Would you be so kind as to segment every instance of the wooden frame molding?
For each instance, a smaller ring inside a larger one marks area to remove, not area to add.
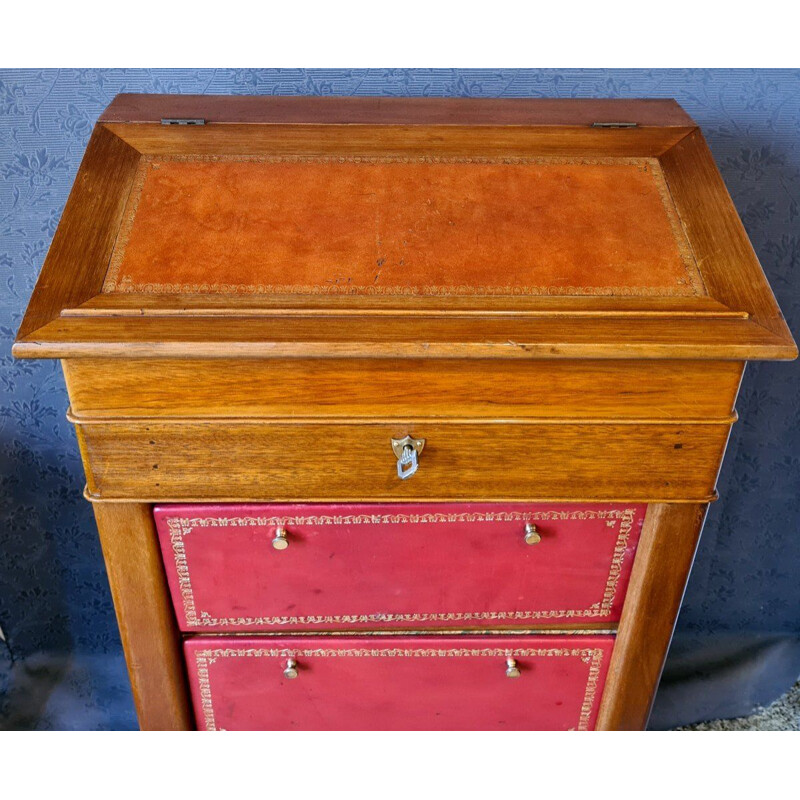
[[[699,129],[674,101],[554,100],[491,101],[422,99],[159,97],[125,95],[117,99],[98,122],[12,352],[19,357],[110,357],[265,358],[298,357],[555,358],[793,359],[798,352]],[[543,157],[556,156],[657,158],[709,295],[688,298],[573,296],[400,297],[371,295],[265,297],[102,293],[112,250],[138,165],[147,156],[181,154],[226,156],[322,156]],[[207,120],[203,126],[164,126],[159,121],[167,108]],[[638,127],[611,130],[592,127],[612,117]],[[94,225],[80,225],[88,215]]]
[[[102,127],[97,127],[92,135],[25,315],[17,337],[20,342],[38,329],[57,319],[65,305],[80,305],[101,293],[104,278],[128,197],[141,156],[136,150]],[[92,225],[85,225],[87,218],[92,220]]]
[[[259,96],[161,95],[124,93],[116,96],[98,120],[104,123],[158,123],[165,117],[203,118],[207,124],[262,124],[341,125],[372,124],[413,126],[424,125],[515,126],[519,125],[560,126],[578,125],[587,126],[596,121],[617,121],[636,122],[639,127],[694,128],[696,124],[674,99],[642,99],[632,100],[611,98],[571,100],[542,98],[493,99],[380,97],[376,98],[344,97],[313,97]]]

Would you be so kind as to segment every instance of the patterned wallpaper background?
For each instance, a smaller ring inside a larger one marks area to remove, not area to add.
[[[10,348],[96,118],[117,92],[457,96],[488,97],[675,97],[701,125],[789,323],[800,334],[800,71],[724,70],[81,70],[0,70],[0,629],[0,728],[132,728],[136,726],[115,620],[90,507],[80,496],[84,481],[74,434],[64,415],[67,399],[58,363],[12,360]],[[748,366],[738,406],[742,419],[735,427],[720,479],[721,500],[712,506],[655,709],[655,727],[744,712],[784,691],[800,673],[800,423],[800,371],[796,364],[776,363]]]

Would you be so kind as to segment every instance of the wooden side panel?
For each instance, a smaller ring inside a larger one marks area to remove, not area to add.
[[[597,726],[602,730],[641,730],[646,726],[661,674],[707,509],[707,504],[683,505],[656,504],[649,508],[632,572]]]
[[[124,366],[114,359],[71,359],[63,362],[73,414],[77,417],[105,418],[124,417],[382,417],[439,416],[492,419],[521,418],[627,419],[631,418],[678,419],[727,418],[731,415],[743,367],[740,362],[534,361],[395,360],[339,359],[254,360],[127,360]]]
[[[424,420],[392,423],[243,423],[239,422],[170,424],[157,421],[133,423],[90,423],[77,425],[86,462],[89,493],[100,498],[176,501],[259,501],[460,500],[577,500],[630,501],[709,499],[730,429],[729,423],[702,424],[454,423]],[[417,474],[400,481],[390,439],[409,434],[427,439]]]
[[[117,504],[99,504],[93,505],[125,654],[140,726],[144,730],[190,730],[194,727],[177,624],[171,602],[150,505],[133,503]]]

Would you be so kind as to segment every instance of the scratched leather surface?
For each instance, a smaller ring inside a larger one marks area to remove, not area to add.
[[[142,161],[106,281],[105,291],[407,294],[527,294],[692,295],[703,290],[657,161],[650,159],[547,159],[479,162],[463,160],[329,160],[317,158],[227,159],[195,157]]]

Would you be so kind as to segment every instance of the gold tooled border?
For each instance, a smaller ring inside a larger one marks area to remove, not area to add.
[[[466,296],[674,296],[703,295],[707,293],[658,159],[622,157],[579,158],[561,157],[440,157],[290,156],[235,156],[193,155],[153,156],[142,156],[137,170],[102,289],[103,293],[188,294],[304,294],[309,295],[332,294],[340,295],[445,296],[451,295]],[[417,163],[532,164],[562,164],[635,166],[652,175],[670,225],[686,277],[677,281],[679,287],[688,287],[688,292],[680,288],[635,286],[614,287],[536,286],[436,286],[414,287],[401,286],[295,285],[205,283],[200,284],[154,283],[135,284],[127,277],[120,278],[120,272],[149,168],[155,168],[164,161],[225,161],[282,163],[362,163],[366,165],[384,163]]]
[[[332,515],[252,517],[205,517],[191,518],[171,517],[166,519],[186,625],[192,628],[340,625],[345,624],[460,622],[475,620],[495,622],[563,618],[592,618],[608,616],[612,609],[635,516],[635,508],[593,511],[580,510],[564,511],[436,513],[432,514]],[[400,614],[387,613],[264,617],[214,617],[206,611],[198,611],[194,595],[184,538],[197,528],[212,527],[290,527],[294,525],[415,524],[430,524],[460,522],[527,522],[549,520],[577,520],[582,519],[601,519],[611,526],[619,522],[619,530],[602,597],[599,601],[584,609],[557,609],[514,611],[423,612]]]
[[[413,648],[287,648],[255,649],[215,648],[196,651],[195,656],[198,695],[206,730],[211,731],[226,729],[217,728],[212,697],[210,667],[218,658],[265,657],[474,657],[524,658],[573,657],[588,665],[587,681],[581,706],[577,730],[588,730],[591,717],[598,695],[599,681],[604,655],[603,648]]]

